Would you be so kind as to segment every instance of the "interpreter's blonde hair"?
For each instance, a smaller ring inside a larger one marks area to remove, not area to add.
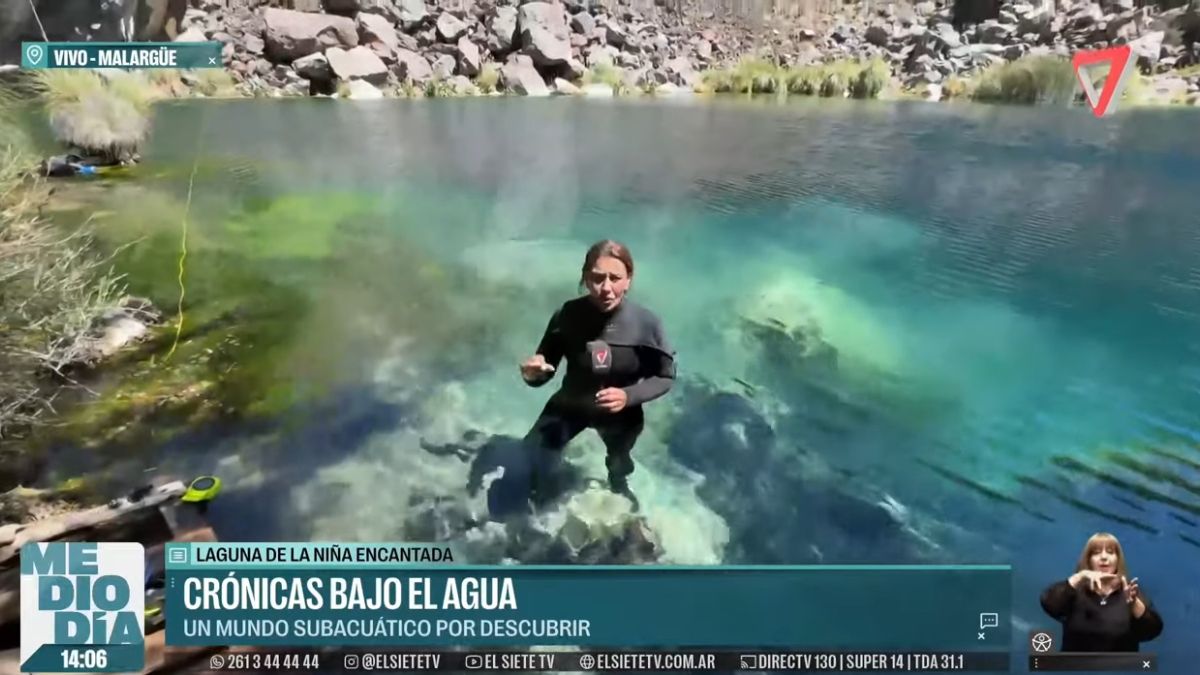
[[[1109,548],[1114,551],[1117,559],[1116,568],[1116,574],[1123,577],[1128,575],[1126,560],[1123,550],[1117,538],[1113,534],[1102,532],[1092,535],[1087,541],[1079,558],[1076,569],[1077,572],[1091,569],[1091,556],[1101,549]]]

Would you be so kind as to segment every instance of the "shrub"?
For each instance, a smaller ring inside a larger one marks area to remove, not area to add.
[[[122,72],[104,76],[90,70],[45,70],[39,72],[36,86],[45,104],[52,130],[59,141],[115,162],[127,158],[137,152],[149,134],[155,91],[149,80],[142,75]]]
[[[36,163],[29,140],[15,120],[15,105],[10,95],[0,94],[0,290],[0,404],[0,440],[19,437],[39,422],[55,398],[56,388],[39,376],[48,370],[63,376],[61,366],[70,362],[92,323],[103,309],[114,306],[120,290],[118,279],[103,268],[105,262],[91,254],[91,237],[85,230],[63,237],[41,220],[39,212],[47,194],[42,185],[31,178],[29,169]]]
[[[863,99],[874,99],[886,88],[891,76],[891,71],[887,64],[880,59],[873,59],[861,68],[851,84],[850,92],[853,97]]]
[[[1069,60],[1053,56],[1027,56],[1015,61],[996,64],[982,72],[978,77],[973,96],[976,100],[988,102],[1002,102],[1027,104],[1046,103],[1068,103],[1074,100],[1076,87],[1076,78]]]
[[[500,69],[495,63],[488,63],[483,66],[481,71],[476,79],[476,84],[482,93],[487,94],[491,94],[498,90],[500,78]]]
[[[611,64],[602,62],[594,65],[585,73],[582,81],[584,85],[601,84],[610,86],[615,93],[620,93],[625,90],[623,70]]]

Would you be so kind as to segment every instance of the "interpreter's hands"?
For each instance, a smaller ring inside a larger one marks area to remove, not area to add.
[[[1136,577],[1130,581],[1122,576],[1122,583],[1126,593],[1127,601],[1131,604],[1135,603],[1140,598],[1139,591],[1138,580]]]
[[[1071,583],[1077,588],[1083,586],[1098,594],[1104,595],[1112,591],[1116,585],[1121,581],[1118,575],[1100,572],[1093,570],[1084,570],[1074,575],[1079,583]]]
[[[537,354],[522,363],[520,367],[521,373],[523,378],[528,381],[537,381],[549,374],[555,372],[555,368],[546,361],[544,355]]]
[[[595,400],[597,405],[602,409],[612,413],[617,413],[624,409],[628,401],[627,393],[623,389],[617,388],[607,388],[599,391],[596,395]]]

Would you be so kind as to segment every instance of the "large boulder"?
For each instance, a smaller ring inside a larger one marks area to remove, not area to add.
[[[1165,37],[1165,31],[1152,31],[1129,43],[1131,49],[1137,60],[1139,67],[1146,71],[1152,71],[1162,55],[1163,42]]]
[[[355,100],[368,100],[384,98],[383,92],[366,80],[358,79],[348,82],[347,98]]]
[[[470,40],[465,36],[459,39],[457,47],[458,61],[458,69],[461,74],[469,77],[473,77],[479,74],[481,69],[481,57],[479,48]]]
[[[395,0],[397,8],[397,23],[405,30],[410,30],[420,25],[425,21],[429,14],[427,6],[423,0]]]
[[[390,55],[401,46],[397,31],[387,19],[381,15],[363,12],[356,17],[359,34],[360,45],[370,46],[378,53]]]
[[[387,81],[388,68],[380,58],[369,48],[363,46],[359,46],[350,50],[346,50],[336,47],[326,50],[325,54],[334,73],[338,78],[348,81],[361,79],[376,84],[381,84]]]
[[[496,54],[504,54],[511,51],[518,42],[517,30],[518,26],[518,12],[516,8],[507,6],[496,7],[487,22],[489,33],[489,49]]]
[[[529,2],[518,9],[518,30],[523,52],[531,57],[535,65],[547,67],[566,64],[572,57],[570,38],[571,33],[560,5],[543,2]]]
[[[436,25],[438,36],[443,42],[450,43],[456,43],[458,39],[466,34],[468,30],[467,24],[449,12],[444,12],[437,18]]]
[[[305,79],[323,82],[334,79],[335,75],[327,57],[321,53],[315,53],[308,56],[295,60],[292,64],[293,70]]]
[[[269,7],[264,13],[266,53],[275,62],[288,62],[332,47],[351,48],[358,45],[358,32],[354,20],[346,17],[326,14],[313,14]]]
[[[401,48],[396,51],[397,65],[397,75],[401,82],[410,82],[416,84],[423,84],[431,80],[433,76],[433,71],[429,62],[421,55],[416,52]]]
[[[537,71],[529,57],[518,57],[511,60],[500,69],[502,86],[507,90],[517,94],[529,96],[549,96],[550,91],[541,75]]]

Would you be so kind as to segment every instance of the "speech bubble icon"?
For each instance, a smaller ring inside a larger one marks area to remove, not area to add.
[[[998,613],[983,613],[979,614],[980,630],[999,626],[999,620]]]
[[[26,53],[26,58],[30,65],[35,66],[39,65],[45,53],[41,45],[35,44],[27,46]]]

